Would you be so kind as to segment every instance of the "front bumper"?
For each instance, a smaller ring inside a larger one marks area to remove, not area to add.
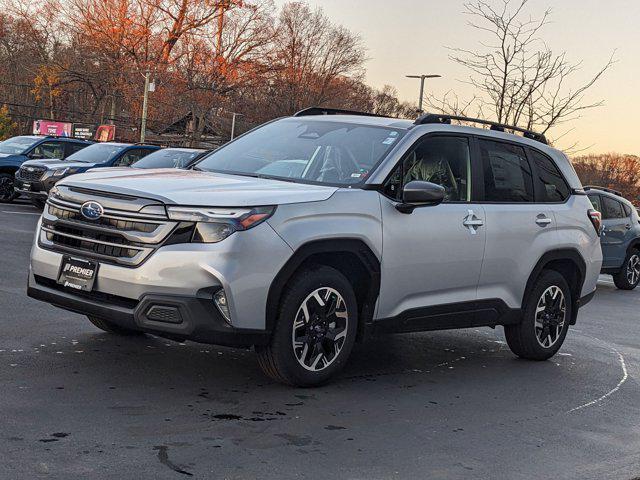
[[[33,297],[82,313],[95,315],[109,320],[124,307],[124,319],[135,318],[135,310],[150,296],[189,298],[200,299],[195,303],[202,304],[203,291],[209,294],[217,289],[224,288],[231,317],[231,327],[238,330],[264,330],[268,292],[274,278],[292,254],[292,250],[266,222],[250,230],[235,233],[223,241],[215,244],[177,244],[160,247],[139,266],[130,267],[104,262],[98,259],[99,267],[92,292],[80,295],[73,291],[55,289],[63,254],[40,246],[38,240],[41,234],[39,224],[31,254],[29,289]],[[210,294],[205,306],[215,313],[219,314]],[[110,309],[102,313],[93,310],[104,303]],[[79,251],[73,256],[91,258],[90,254]],[[196,310],[188,307],[185,316]],[[201,317],[207,319],[213,318],[208,314]]]
[[[53,187],[59,178],[56,179],[46,178],[31,182],[22,180],[17,177],[14,182],[14,188],[16,192],[25,197],[30,198],[45,200],[47,199],[49,190]]]
[[[226,323],[212,303],[212,296],[216,289],[202,289],[193,296],[185,296],[147,293],[137,301],[111,295],[79,294],[65,290],[54,281],[31,274],[29,279],[28,296],[77,313],[105,319],[121,327],[170,338],[176,340],[188,340],[225,346],[242,347],[266,344],[270,334],[265,330],[243,329],[235,328]]]

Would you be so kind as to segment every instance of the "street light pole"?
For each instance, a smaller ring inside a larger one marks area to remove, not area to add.
[[[441,78],[441,75],[434,75],[432,74],[426,75],[406,75],[407,79],[408,78],[420,79],[420,94],[418,106],[419,114],[423,114],[424,85],[426,79],[435,78]]]
[[[147,113],[148,109],[148,101],[150,81],[150,72],[151,71],[147,70],[144,76],[145,77],[144,92],[142,111],[141,126],[140,139],[140,143],[144,143],[146,134]]]
[[[233,140],[235,136],[235,132],[236,118],[237,116],[241,116],[243,115],[235,112],[232,112],[232,121],[231,132],[231,136],[230,140]]]

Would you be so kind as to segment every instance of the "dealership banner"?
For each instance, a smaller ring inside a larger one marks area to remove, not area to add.
[[[91,140],[94,138],[96,131],[96,126],[92,124],[74,123],[72,133],[73,131],[73,137],[86,140]]]
[[[94,140],[101,142],[113,141],[115,138],[115,125],[101,125],[97,127],[97,128]]]
[[[60,122],[45,120],[35,120],[33,124],[33,134],[38,135],[47,135],[65,137],[72,137],[72,124],[65,122]]]

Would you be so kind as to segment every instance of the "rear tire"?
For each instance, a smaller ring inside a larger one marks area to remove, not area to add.
[[[636,249],[631,249],[625,259],[623,266],[619,272],[613,275],[614,284],[618,289],[627,290],[634,290],[640,281],[640,252]]]
[[[314,266],[299,273],[290,280],[283,294],[275,327],[268,345],[255,347],[259,364],[266,375],[279,382],[294,386],[305,387],[317,386],[326,382],[339,372],[345,366],[354,344],[357,330],[358,316],[358,306],[356,296],[350,283],[344,275],[334,268],[323,266]]]
[[[523,319],[518,325],[505,325],[504,330],[508,346],[515,355],[525,359],[541,361],[553,357],[561,347],[566,336],[572,316],[572,301],[571,292],[565,278],[558,272],[551,270],[544,270],[535,282],[523,308]]]
[[[18,195],[15,191],[14,186],[14,175],[7,173],[0,173],[0,203],[9,203],[13,202]]]
[[[105,332],[112,334],[124,336],[135,336],[144,335],[144,333],[139,331],[122,327],[111,322],[103,319],[92,316],[86,316],[92,324]]]

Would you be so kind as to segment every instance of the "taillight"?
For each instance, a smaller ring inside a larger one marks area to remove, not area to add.
[[[599,236],[601,235],[602,221],[601,211],[600,213],[599,211],[592,209],[591,208],[588,212],[588,216],[598,235]]]

